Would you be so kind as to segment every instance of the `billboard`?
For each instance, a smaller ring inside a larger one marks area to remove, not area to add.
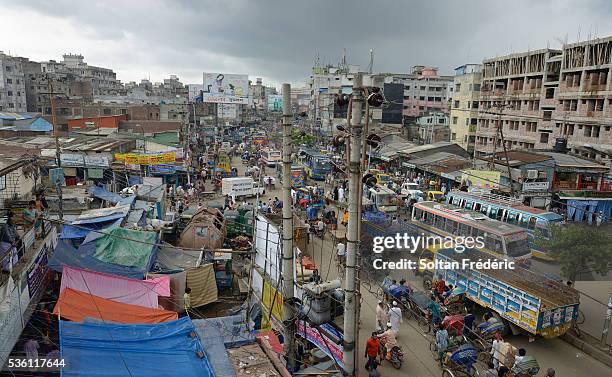
[[[237,109],[238,105],[232,104],[218,104],[217,107],[217,116],[222,119],[236,119],[238,114],[238,110]]]
[[[403,84],[389,83],[384,83],[384,96],[389,103],[382,107],[382,123],[395,124],[403,124],[403,106],[404,86]]]
[[[271,111],[278,112],[282,112],[283,106],[283,96],[281,95],[268,95],[268,103],[267,101],[268,110]]]
[[[501,177],[501,173],[498,171],[492,171],[478,170],[470,169],[465,171],[462,177],[463,183],[468,187],[472,187],[490,189],[499,189],[499,185]]]
[[[203,73],[203,88],[202,90],[203,102],[218,103],[249,104],[248,89],[248,75],[236,74],[210,73]]]
[[[204,89],[204,85],[202,84],[188,84],[188,97],[190,102],[202,102],[202,93]]]

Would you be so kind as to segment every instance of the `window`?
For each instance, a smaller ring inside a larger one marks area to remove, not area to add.
[[[455,92],[460,92],[461,88],[461,84],[460,83],[456,83],[458,84],[455,84]]]
[[[12,68],[11,66],[6,66],[5,68],[7,72],[11,72]]]
[[[459,108],[460,104],[460,101],[456,100],[455,102],[454,100],[454,108]]]
[[[19,91],[17,91],[17,96],[20,97],[21,97],[21,92]]]
[[[13,92],[11,91],[7,91],[7,96],[12,97],[13,96]]]
[[[425,99],[425,97],[424,96],[420,96],[419,99],[420,101],[424,101]]]
[[[554,97],[555,89],[553,88],[547,88],[545,94],[545,98],[548,99],[553,99]]]
[[[451,140],[456,140],[456,133],[452,133],[451,136]]]
[[[14,106],[14,104],[10,102],[9,101],[8,106],[9,108],[13,108]]]
[[[473,87],[473,91],[480,91],[481,89],[481,84],[474,84]]]
[[[6,80],[7,85],[8,84],[12,84],[12,79],[8,78]]]
[[[541,133],[540,136],[540,143],[542,143],[547,144],[549,139],[549,134],[547,133]]]
[[[420,90],[424,90],[423,91],[427,88],[424,86],[420,86]]]
[[[453,124],[456,125],[458,121],[458,117],[454,116],[452,119]]]

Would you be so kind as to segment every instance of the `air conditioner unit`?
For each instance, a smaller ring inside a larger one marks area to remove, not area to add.
[[[538,171],[536,170],[527,170],[527,178],[530,179],[537,179],[538,177]]]

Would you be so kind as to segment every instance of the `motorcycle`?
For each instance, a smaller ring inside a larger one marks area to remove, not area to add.
[[[382,364],[382,360],[386,360],[390,362],[395,369],[400,369],[404,360],[404,354],[400,346],[396,345],[392,347],[390,351],[387,352],[386,341],[385,337],[381,337],[381,344],[383,351],[383,357],[380,359]]]

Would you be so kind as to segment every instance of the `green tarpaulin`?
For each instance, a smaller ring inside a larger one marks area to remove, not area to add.
[[[96,240],[94,257],[105,262],[127,266],[142,268],[146,268],[149,262],[154,249],[154,245],[157,241],[157,234],[153,232],[140,231],[123,228],[114,228]]]

